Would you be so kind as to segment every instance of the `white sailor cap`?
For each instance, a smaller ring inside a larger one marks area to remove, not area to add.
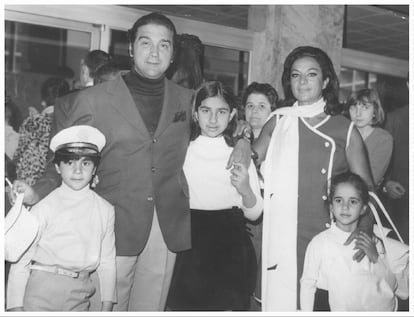
[[[83,155],[92,154],[96,154],[100,153],[106,142],[105,136],[97,129],[91,126],[85,125],[77,125],[62,130],[57,133],[51,140],[50,145],[50,149],[54,152],[59,151],[63,151],[71,153]]]

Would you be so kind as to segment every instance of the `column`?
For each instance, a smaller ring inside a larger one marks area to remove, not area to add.
[[[281,98],[283,98],[283,90],[281,84],[281,78],[283,70],[283,64],[286,57],[292,50],[298,46],[315,46],[324,50],[331,58],[338,75],[340,70],[344,17],[345,9],[344,5],[266,5],[258,6],[252,5],[249,9],[249,17],[248,24],[250,30],[254,31],[254,42],[251,61],[251,72],[250,81],[267,82],[273,85],[277,90]]]

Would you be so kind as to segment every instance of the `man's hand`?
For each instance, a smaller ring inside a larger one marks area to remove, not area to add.
[[[237,125],[235,130],[233,133],[233,137],[237,137],[235,136],[246,134],[246,133],[250,135],[252,132],[252,130],[250,124],[246,121],[241,120],[237,120]]]
[[[400,199],[405,193],[405,189],[399,182],[391,180],[390,180],[386,182],[384,186],[386,190],[386,193],[393,199]]]
[[[13,183],[13,190],[9,191],[9,200],[12,205],[15,203],[16,197],[16,193],[24,193],[24,197],[23,202],[24,203],[28,205],[33,205],[39,201],[39,197],[32,187],[23,181],[21,180],[15,180]]]

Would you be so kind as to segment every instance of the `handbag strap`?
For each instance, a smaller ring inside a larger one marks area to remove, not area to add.
[[[369,192],[369,194],[375,201],[393,229],[397,235],[400,241],[400,242],[404,243],[404,242],[400,234],[386,210],[382,203],[374,192]],[[382,223],[378,214],[377,210],[374,205],[370,202],[368,204],[371,209],[372,212],[376,221],[382,236],[382,239],[385,240],[385,234],[384,232]]]

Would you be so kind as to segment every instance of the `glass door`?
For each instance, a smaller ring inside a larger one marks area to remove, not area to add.
[[[40,110],[41,96],[41,87],[43,82],[50,77],[60,77],[65,79],[71,88],[74,87],[79,77],[81,59],[93,48],[99,46],[100,29],[90,24],[21,13],[6,11],[5,18],[5,83],[6,93],[20,109],[25,117],[28,113],[28,107],[32,106]]]

